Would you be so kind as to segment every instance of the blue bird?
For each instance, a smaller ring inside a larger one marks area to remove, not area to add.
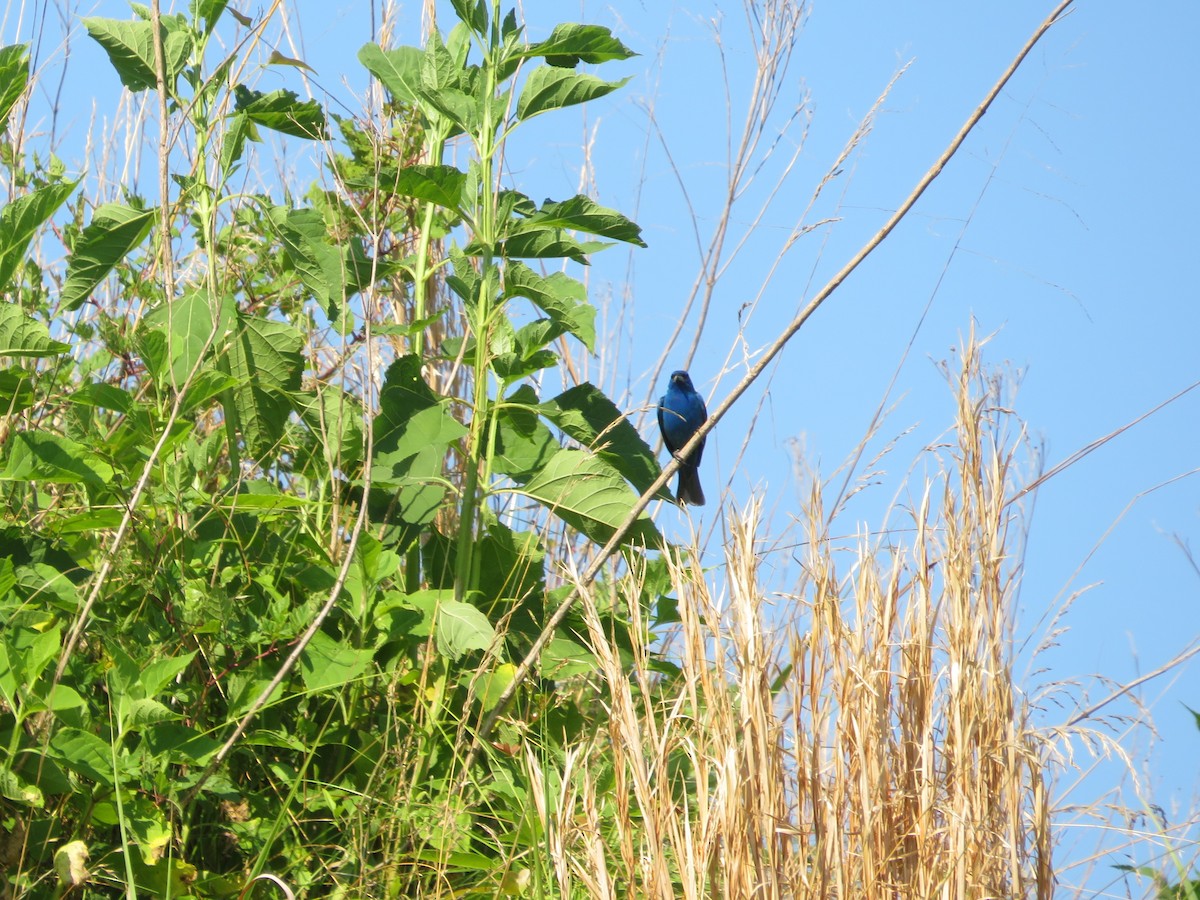
[[[676,496],[679,502],[699,506],[704,505],[705,501],[698,474],[705,441],[701,440],[687,458],[681,457],[678,452],[691,438],[707,419],[707,410],[703,399],[695,390],[687,372],[681,370],[672,372],[666,394],[660,399],[657,414],[663,440],[669,452],[680,461]]]

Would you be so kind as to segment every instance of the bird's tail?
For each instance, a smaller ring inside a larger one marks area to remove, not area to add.
[[[677,500],[681,503],[699,506],[705,505],[705,497],[699,480],[698,467],[683,465],[678,471]]]

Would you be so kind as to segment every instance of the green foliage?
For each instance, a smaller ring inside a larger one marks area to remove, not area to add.
[[[544,42],[527,44],[515,16],[483,0],[455,2],[459,25],[421,47],[364,47],[358,57],[390,94],[389,119],[377,129],[335,118],[287,88],[263,93],[234,79],[244,59],[217,53],[221,24],[249,24],[220,0],[197,0],[160,22],[170,123],[198,160],[165,159],[176,193],[165,216],[128,190],[122,202],[97,202],[88,183],[65,179],[58,164],[29,163],[9,139],[3,157],[17,191],[0,210],[0,371],[0,484],[5,504],[0,546],[0,858],[22,845],[5,890],[32,897],[54,878],[96,897],[119,886],[139,895],[236,897],[257,873],[280,872],[298,889],[325,896],[335,876],[369,896],[409,895],[449,879],[455,891],[497,886],[496,856],[537,837],[523,774],[500,752],[468,780],[460,767],[478,715],[492,708],[560,597],[551,564],[575,547],[610,539],[659,472],[652,451],[602,390],[585,382],[543,399],[535,376],[557,367],[564,353],[595,349],[595,311],[579,278],[540,262],[587,264],[589,254],[617,242],[644,247],[637,224],[583,196],[538,203],[499,182],[502,145],[523,120],[606,95],[622,85],[574,69],[634,55],[604,27],[563,24]],[[553,756],[594,724],[593,696],[582,680],[596,669],[581,621],[571,620],[540,661],[538,682],[523,688],[510,725]],[[262,194],[233,194],[229,185],[265,128],[299,141],[329,140],[333,120],[345,145],[329,163],[340,190],[295,192],[286,204]],[[155,36],[148,9],[134,4],[132,20],[84,19],[128,91],[157,91]],[[0,49],[0,126],[29,86],[28,52],[21,46]],[[228,755],[217,750],[266,689],[314,620],[320,625]],[[628,602],[663,605],[663,597],[633,596],[605,610],[614,641],[629,644]],[[644,512],[623,540],[629,559],[662,541]],[[303,62],[273,55],[288,75]],[[451,140],[462,167],[444,163]]]

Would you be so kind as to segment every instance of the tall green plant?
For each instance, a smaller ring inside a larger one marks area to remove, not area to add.
[[[25,47],[0,49],[0,121],[9,194],[0,213],[0,347],[0,482],[5,502],[0,544],[0,842],[14,895],[37,893],[59,865],[61,884],[158,895],[234,896],[247,874],[282,870],[299,887],[340,875],[416,890],[430,859],[457,859],[459,884],[488,883],[494,872],[479,836],[492,851],[530,828],[520,774],[497,757],[497,779],[474,799],[452,793],[466,725],[510,683],[513,657],[529,646],[553,600],[547,562],[572,541],[606,540],[660,471],[651,451],[610,399],[588,383],[542,398],[537,375],[557,365],[566,339],[593,349],[595,312],[580,281],[561,269],[616,241],[643,246],[637,225],[583,195],[539,204],[504,184],[499,163],[508,139],[527,120],[600,97],[622,86],[579,69],[633,55],[604,27],[565,24],[533,44],[495,2],[455,2],[458,25],[420,47],[364,47],[359,57],[392,96],[384,128],[337,119],[346,152],[328,155],[341,191],[302,190],[291,203],[230,189],[265,129],[295,140],[328,141],[331,129],[322,108],[286,89],[263,93],[241,80],[248,42],[214,40],[219,26],[264,31],[219,0],[195,0],[186,14],[161,15],[136,3],[132,20],[84,19],[130,93],[156,97],[165,116],[157,206],[132,186],[105,200],[59,165],[30,155],[13,120],[31,79]],[[553,689],[593,664],[577,633],[550,644],[525,708],[548,749],[585,726],[588,694]],[[66,238],[65,266],[42,265],[56,216]],[[660,540],[646,516],[626,540],[631,554]],[[230,755],[217,752],[236,722],[249,727]],[[617,603],[608,611],[617,640],[628,625]],[[314,620],[321,625],[302,648],[294,643]],[[368,512],[369,530],[354,529],[359,506]],[[360,822],[353,849],[340,838]],[[280,673],[294,648],[297,670]]]

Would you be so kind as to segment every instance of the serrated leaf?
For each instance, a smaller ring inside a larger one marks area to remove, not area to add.
[[[373,652],[371,648],[356,648],[339,642],[323,632],[317,631],[299,659],[302,678],[307,689],[313,692],[341,688],[359,679],[370,666]]]
[[[154,212],[139,210],[122,204],[110,203],[97,207],[90,224],[85,227],[76,240],[68,262],[67,279],[62,290],[62,305],[69,311],[75,310],[87,299],[98,284],[125,256],[142,243],[149,231],[154,218]]]
[[[411,165],[400,168],[391,179],[380,179],[380,185],[398,194],[433,203],[446,209],[458,212],[461,206],[463,188],[468,174],[449,165]]]
[[[38,432],[17,432],[9,437],[7,466],[0,479],[12,481],[38,481],[63,484],[82,483],[101,488],[112,480],[115,473],[113,467],[88,448],[65,437],[42,431]]]
[[[398,424],[377,421],[376,432],[378,436],[372,470],[372,483],[381,488],[391,488],[397,491],[396,516],[404,522],[423,524],[430,522],[441,505],[447,488],[444,472],[444,462],[448,447],[466,435],[467,429],[451,416],[442,405],[434,405],[416,412]]]
[[[628,82],[629,78],[608,82],[586,73],[578,73],[568,69],[551,66],[539,66],[532,71],[522,88],[517,104],[516,114],[518,119],[525,120],[545,112],[583,103],[606,95],[618,89]]]
[[[498,442],[492,466],[496,472],[508,476],[519,484],[527,482],[560,449],[560,445],[538,414],[538,397],[531,385],[522,385],[508,397],[498,412]]]
[[[512,224],[507,233],[511,235],[542,228],[565,228],[632,244],[641,247],[647,246],[641,238],[641,229],[636,223],[614,210],[602,206],[585,195],[577,195],[565,201],[546,201],[538,212],[527,218],[518,220]]]
[[[442,43],[440,36],[435,29],[427,42],[421,63],[421,80],[417,90],[417,102],[436,130],[443,130],[437,119],[444,118],[449,125],[448,131],[450,136],[460,131],[474,132],[473,126],[479,119],[479,103],[470,91],[470,70],[463,67]]]
[[[530,258],[567,258],[583,265],[589,265],[588,255],[613,245],[609,241],[578,241],[567,230],[560,228],[541,228],[516,234],[502,242],[502,253],[507,257]],[[484,248],[475,241],[463,249],[467,255],[482,255]]]
[[[536,500],[568,524],[597,543],[606,543],[628,515],[637,499],[626,482],[616,470],[601,458],[585,451],[561,449],[518,491]],[[650,518],[643,512],[635,525],[625,537],[625,543],[656,547],[661,540]]]
[[[145,21],[126,21],[96,17],[84,17],[82,21],[90,36],[98,42],[106,52],[123,85],[133,93],[156,87],[155,60],[152,23]],[[167,88],[173,92],[175,80],[186,64],[191,51],[191,38],[185,30],[163,27],[162,34]]]
[[[541,405],[540,412],[572,438],[600,455],[628,480],[641,495],[649,488],[661,471],[652,450],[616,405],[596,386],[586,382],[569,389]],[[670,492],[664,487],[660,493],[661,499],[670,499]]]
[[[15,304],[0,305],[0,357],[37,358],[57,355],[69,351],[70,345],[50,339],[49,330],[45,325],[28,316]],[[4,411],[9,412],[6,406]]]
[[[78,180],[46,185],[15,199],[0,210],[0,291],[7,287],[16,268],[25,257],[30,243],[38,228],[50,219],[78,184]]]
[[[286,135],[312,140],[326,140],[329,136],[327,121],[320,105],[314,100],[302,101],[294,91],[280,89],[267,93],[258,92],[240,84],[234,87],[235,103],[235,112],[244,115],[250,122]]]
[[[230,372],[239,382],[233,393],[233,400],[243,436],[252,454],[262,456],[272,452],[283,433],[292,406],[288,394],[298,389],[304,361],[301,352],[305,336],[292,325],[259,317],[238,314],[238,332],[229,349]]]
[[[0,133],[7,128],[10,113],[28,85],[29,71],[28,44],[16,44],[0,48]],[[0,277],[0,285],[4,282]]]
[[[321,213],[311,208],[291,210],[275,207],[269,213],[286,252],[304,283],[322,304],[331,318],[339,314],[347,300],[373,282],[373,278],[382,277],[390,271],[390,266],[376,264],[366,254],[360,242],[352,241],[344,246],[338,246],[329,241],[329,229]]]
[[[358,59],[383,85],[395,100],[414,105],[418,100],[421,83],[421,70],[424,53],[419,47],[403,46],[384,51],[376,44],[368,43],[358,50]]]
[[[85,776],[98,784],[108,786],[113,786],[113,772],[109,744],[96,735],[75,727],[63,727],[51,734],[48,745],[56,760],[66,768]]]
[[[487,0],[451,0],[453,8],[460,21],[469,26],[477,35],[486,36],[488,27],[488,11]]]
[[[470,651],[489,649],[495,638],[495,631],[485,615],[477,608],[461,601],[446,598],[438,605],[435,638],[439,654],[455,661]]]
[[[194,288],[161,304],[146,315],[140,327],[139,340],[143,356],[151,376],[179,391],[197,364],[210,350],[209,338],[214,336],[214,327],[220,312],[207,290]],[[151,333],[161,339],[152,343],[148,338]]]
[[[543,57],[554,66],[573,67],[580,62],[597,64],[612,60],[624,60],[638,55],[617,39],[606,26],[573,23],[564,23],[556,26],[548,39],[530,45],[524,52],[525,57]]]
[[[590,352],[594,349],[596,308],[587,303],[586,286],[562,272],[555,272],[548,276],[540,275],[524,264],[514,260],[507,263],[505,270],[505,298],[526,297],[550,317],[564,332],[572,334],[580,340]]]

